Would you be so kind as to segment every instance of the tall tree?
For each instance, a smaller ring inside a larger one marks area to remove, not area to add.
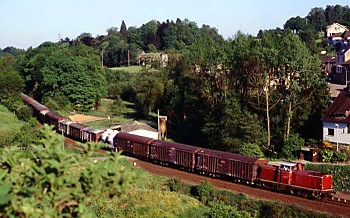
[[[126,42],[128,42],[129,35],[128,30],[124,21],[125,20],[122,20],[121,27],[120,26],[121,39],[125,41]]]

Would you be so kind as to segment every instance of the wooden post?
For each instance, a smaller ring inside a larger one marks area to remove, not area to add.
[[[128,48],[128,66],[130,66],[130,50]]]
[[[157,111],[157,122],[158,136],[158,140],[160,140],[160,127],[159,123],[160,125],[159,120],[159,108]]]

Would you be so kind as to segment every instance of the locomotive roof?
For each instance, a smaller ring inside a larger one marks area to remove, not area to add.
[[[210,156],[222,157],[223,158],[234,160],[251,163],[256,164],[267,164],[268,162],[268,161],[262,158],[260,158],[249,156],[243,155],[227,152],[220,151],[209,149],[201,149],[198,153]]]
[[[148,144],[152,142],[153,140],[154,142],[154,139],[140,136],[124,132],[119,132],[116,136],[117,140],[119,137],[119,139],[123,139],[136,142],[144,144]]]
[[[153,145],[164,146],[162,145],[169,147],[176,148],[174,149],[186,150],[193,151],[193,152],[202,149],[199,147],[193,146],[185,144],[173,142],[164,141],[160,140],[156,140],[152,142]]]

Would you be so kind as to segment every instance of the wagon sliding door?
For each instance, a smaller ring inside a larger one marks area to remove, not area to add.
[[[252,181],[252,175],[253,177],[252,169],[252,165],[249,163],[239,161],[231,160],[230,159],[229,170],[230,173],[233,177],[249,181]]]

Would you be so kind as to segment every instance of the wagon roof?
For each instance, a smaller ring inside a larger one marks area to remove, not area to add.
[[[47,116],[54,119],[61,120],[59,119],[64,119],[66,118],[56,113],[52,112],[49,112],[45,115]]]
[[[153,140],[154,142],[154,139],[140,136],[128,133],[123,132],[119,132],[116,136],[117,139],[123,139],[136,142],[144,144],[148,144],[152,142]]]
[[[104,130],[97,129],[92,127],[87,127],[82,130],[85,132],[87,132],[97,134],[104,131]]]
[[[268,162],[268,161],[262,158],[260,158],[249,156],[237,154],[232,153],[228,152],[219,151],[210,149],[202,149],[202,150],[198,152],[198,153],[211,156],[221,157],[226,159],[230,159],[245,162],[247,162],[255,164],[267,164]]]
[[[177,149],[193,151],[194,152],[201,149],[200,147],[193,146],[185,144],[173,142],[164,141],[160,140],[156,140],[152,142],[152,145],[163,146],[171,147]]]
[[[87,127],[79,123],[73,123],[69,126],[72,127],[73,127],[81,130]]]
[[[25,94],[24,93],[20,93],[22,100],[29,104],[30,104],[35,100]]]
[[[33,99],[33,103],[32,101],[31,104],[36,110],[40,111],[44,110],[48,110],[48,108],[44,105],[43,105],[38,102],[34,100]]]
[[[61,120],[60,123],[63,124],[68,125],[72,123],[73,123],[73,121],[65,119],[66,120]]]

